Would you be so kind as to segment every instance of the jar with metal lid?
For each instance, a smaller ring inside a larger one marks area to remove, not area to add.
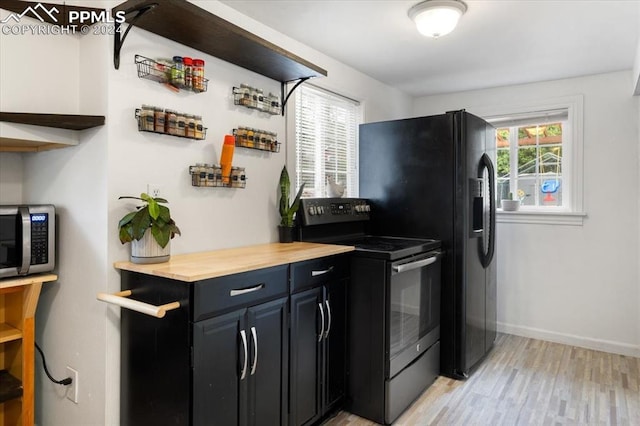
[[[186,134],[186,117],[184,113],[178,112],[177,114],[176,112],[177,118],[177,126],[176,135],[179,136],[185,136]]]
[[[173,110],[167,109],[165,112],[165,126],[166,130],[165,133],[173,135],[178,135],[178,123],[177,112]]]
[[[216,186],[217,187],[222,186],[222,169],[220,165],[214,164],[213,167],[213,181],[212,186]]]
[[[154,131],[154,121],[155,107],[148,105],[143,105],[140,111],[139,122],[139,129],[146,131]]]
[[[165,131],[165,113],[163,109],[157,106],[154,110],[154,131],[158,133],[164,133]]]
[[[264,149],[265,131],[261,130],[256,130],[256,134],[254,136],[254,144],[255,148],[260,149]]]
[[[204,71],[205,61],[201,59],[192,59],[192,86],[194,91],[201,92],[205,90]]]
[[[280,106],[280,100],[278,96],[272,93],[269,94],[270,102],[270,111],[272,114],[277,115],[281,113]]]
[[[245,127],[239,126],[235,131],[236,142],[236,146],[246,146],[247,130]]]
[[[257,89],[257,108],[260,110],[265,111],[265,99],[264,94],[262,89]]]
[[[231,177],[230,179],[231,183],[231,187],[240,188],[244,187],[245,178],[245,168],[243,167],[232,167],[231,170]]]
[[[186,114],[185,117],[186,118],[185,135],[186,137],[194,139],[195,137],[195,116],[191,114]]]
[[[195,129],[194,138],[197,139],[204,139],[204,129],[202,119],[202,117],[198,115],[194,115],[195,125]]]
[[[202,181],[201,175],[203,168],[204,168],[202,163],[196,163],[196,165],[191,167],[192,182],[192,186],[202,186],[201,179]]]
[[[251,102],[249,106],[252,108],[257,108],[258,106],[258,89],[254,88],[255,87],[250,87],[251,93]]]
[[[245,146],[253,149],[254,145],[255,129],[251,128],[247,128],[247,142]]]
[[[173,59],[174,64],[171,70],[171,81],[175,86],[181,87],[185,85],[185,79],[183,58],[179,56],[174,56]]]
[[[251,104],[251,100],[252,96],[251,92],[251,88],[248,84],[244,83],[243,82],[240,86],[239,95],[239,104],[245,106],[250,106]]]

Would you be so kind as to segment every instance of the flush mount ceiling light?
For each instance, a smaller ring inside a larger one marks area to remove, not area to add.
[[[458,0],[427,0],[413,6],[408,13],[409,17],[414,21],[419,32],[424,35],[435,38],[448,34],[455,28],[460,18],[465,12],[467,8],[466,4]]]

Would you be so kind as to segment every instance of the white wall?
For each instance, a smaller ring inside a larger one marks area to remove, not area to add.
[[[420,98],[415,101],[414,116],[427,115],[454,109],[484,110],[497,105],[543,101],[547,98],[584,94],[584,197],[587,216],[582,226],[499,223],[497,228],[498,294],[498,314],[499,328],[507,332],[615,352],[640,356],[640,288],[638,264],[639,245],[638,101],[629,94],[632,72],[628,71],[579,78]]]
[[[66,399],[61,388],[50,383],[38,367],[36,374],[36,423],[43,425],[119,425],[119,310],[96,301],[96,292],[120,290],[120,276],[111,264],[129,257],[129,245],[122,246],[117,237],[117,222],[132,204],[116,199],[121,195],[135,195],[146,190],[146,183],[159,184],[183,235],[172,242],[173,254],[268,242],[277,240],[277,182],[287,151],[284,117],[270,116],[232,105],[231,88],[245,82],[279,94],[279,83],[136,28],[130,31],[122,51],[120,71],[112,66],[112,38],[103,36],[31,37],[1,37],[0,96],[2,111],[98,114],[107,116],[105,127],[79,132],[79,146],[35,154],[0,153],[0,203],[31,202],[51,202],[58,207],[60,233],[58,267],[59,280],[45,287],[38,307],[36,337],[44,348],[51,371],[61,377],[67,364],[80,372],[80,399],[77,405]],[[330,76],[315,83],[364,102],[367,120],[382,120],[408,116],[412,107],[411,98],[272,30],[216,1],[193,2],[328,70]],[[218,163],[223,135],[242,125],[276,131],[283,146],[280,154],[238,149],[233,162],[247,168],[247,189],[191,188],[188,166],[197,162]],[[135,53],[158,59],[177,54],[205,58],[209,90],[202,94],[170,92],[159,84],[137,78],[134,62]],[[204,142],[138,132],[133,111],[144,103],[201,114],[208,131]],[[17,73],[11,67],[18,59],[28,71]],[[30,98],[15,87],[30,85]],[[101,3],[111,8],[122,1],[108,0]]]

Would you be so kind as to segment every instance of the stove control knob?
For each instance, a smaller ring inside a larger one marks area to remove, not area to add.
[[[323,215],[325,213],[324,206],[318,206],[318,214]]]
[[[315,206],[311,206],[309,209],[309,214],[312,216],[316,214],[316,208]]]
[[[370,212],[371,211],[370,207],[371,206],[367,204],[362,207],[364,207],[364,211],[366,212]]]

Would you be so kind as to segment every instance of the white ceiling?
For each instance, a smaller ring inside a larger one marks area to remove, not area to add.
[[[420,35],[407,15],[408,8],[420,1],[386,0],[221,0],[227,5],[256,20],[376,79],[416,96],[477,89],[632,69],[640,31],[640,0],[466,0],[468,8],[454,32],[438,39],[431,39]]]

